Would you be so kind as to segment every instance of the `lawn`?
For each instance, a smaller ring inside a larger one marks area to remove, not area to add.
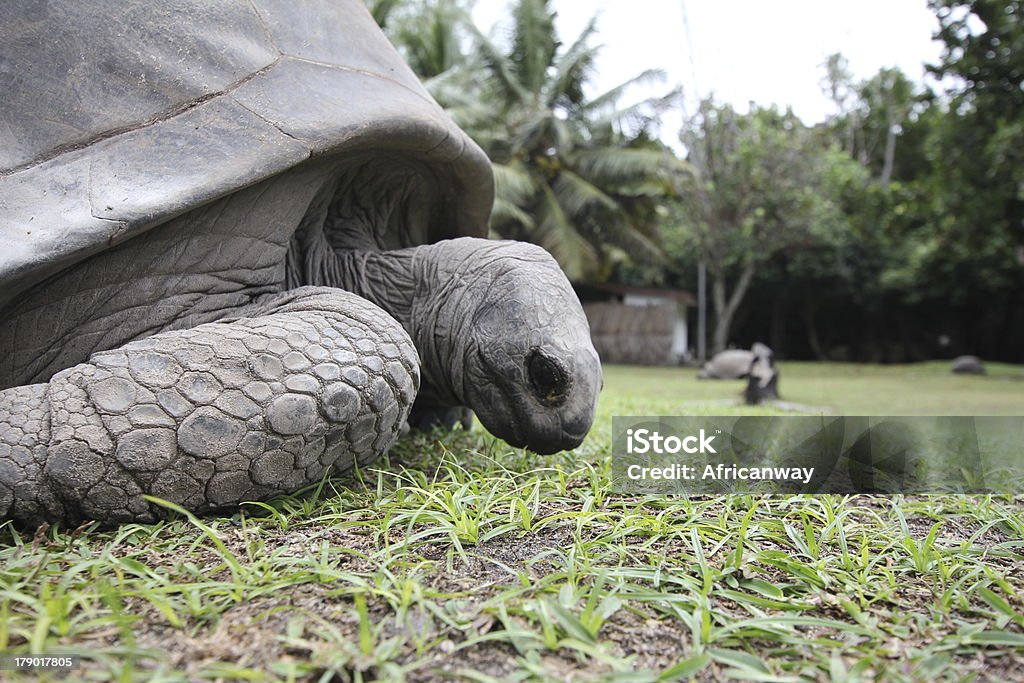
[[[805,363],[780,363],[780,395],[787,401],[830,409],[837,415],[1024,415],[1024,366],[986,364],[987,376],[953,375],[946,361],[903,365],[829,364]],[[654,414],[658,415],[722,413],[723,402],[739,398],[742,384],[724,381],[696,381],[696,369],[617,366],[605,367],[606,388],[601,405],[604,414]]]
[[[609,492],[610,415],[735,413],[740,383],[697,381],[693,370],[609,367],[596,428],[581,449],[546,458],[515,450],[478,432],[422,435],[400,442],[385,463],[270,505],[248,505],[235,515],[101,529],[45,530],[34,537],[0,529],[0,652],[77,653],[85,660],[70,680],[460,680],[473,681],[876,680],[895,681],[1024,680],[1024,497],[964,496],[901,497],[827,496],[683,498],[615,496]],[[780,388],[786,400],[845,414],[1024,414],[1024,370],[994,365],[988,377],[953,377],[943,364],[900,366],[784,364]],[[5,671],[6,680],[37,680]]]

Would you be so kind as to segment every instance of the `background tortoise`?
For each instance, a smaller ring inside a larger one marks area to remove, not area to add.
[[[766,345],[756,341],[749,350],[732,349],[721,351],[705,364],[697,375],[698,379],[739,379],[746,378],[748,382],[744,392],[745,402],[750,405],[760,404],[763,400],[779,400],[778,389],[779,371],[774,362],[774,352]]]
[[[545,251],[530,245],[482,240],[494,193],[488,159],[434,103],[358,2],[351,0],[292,2],[268,0],[145,2],[6,2],[0,24],[0,108],[5,126],[0,129],[0,389],[0,490],[0,516],[29,524],[45,520],[152,520],[161,512],[142,497],[147,493],[202,511],[295,490],[336,469],[377,457],[393,443],[413,409],[423,417],[464,405],[508,443],[546,453],[579,445],[591,424],[602,375],[581,307],[560,269]]]

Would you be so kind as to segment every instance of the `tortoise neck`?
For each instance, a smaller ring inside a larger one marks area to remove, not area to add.
[[[464,283],[458,277],[459,251],[449,241],[436,244],[389,251],[374,251],[351,249],[331,251],[331,258],[325,259],[323,265],[312,270],[323,281],[304,283],[334,286],[359,295],[385,310],[403,326],[412,338],[420,356],[422,380],[421,397],[434,405],[464,406],[463,375],[464,359],[472,336],[468,328],[472,317],[472,310],[462,310],[463,305],[472,306],[470,301],[463,301]]]
[[[323,284],[340,288],[358,295],[381,307],[397,320],[409,331],[413,305],[419,285],[414,267],[416,248],[382,252],[352,249],[333,251]]]

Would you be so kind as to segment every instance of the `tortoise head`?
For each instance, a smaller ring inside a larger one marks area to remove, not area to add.
[[[578,447],[591,427],[602,382],[600,361],[591,341],[588,323],[574,290],[554,259],[541,247],[519,242],[460,239],[451,242],[464,244],[472,255],[455,259],[452,281],[459,284],[443,293],[442,311],[456,321],[451,328],[466,342],[454,345],[455,391],[491,433],[516,446],[547,454]]]

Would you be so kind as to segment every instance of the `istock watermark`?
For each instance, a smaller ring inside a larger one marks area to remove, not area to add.
[[[688,494],[731,493],[1024,493],[1024,417],[848,417],[802,416],[709,416],[613,417],[613,486],[621,493],[665,493]]]
[[[698,453],[717,453],[711,444],[715,436],[707,436],[702,428],[698,435],[679,437],[675,435],[664,437],[659,432],[641,428],[641,429],[627,429],[627,452],[641,454],[650,452],[662,454],[668,453],[672,454],[682,452],[693,454]]]

